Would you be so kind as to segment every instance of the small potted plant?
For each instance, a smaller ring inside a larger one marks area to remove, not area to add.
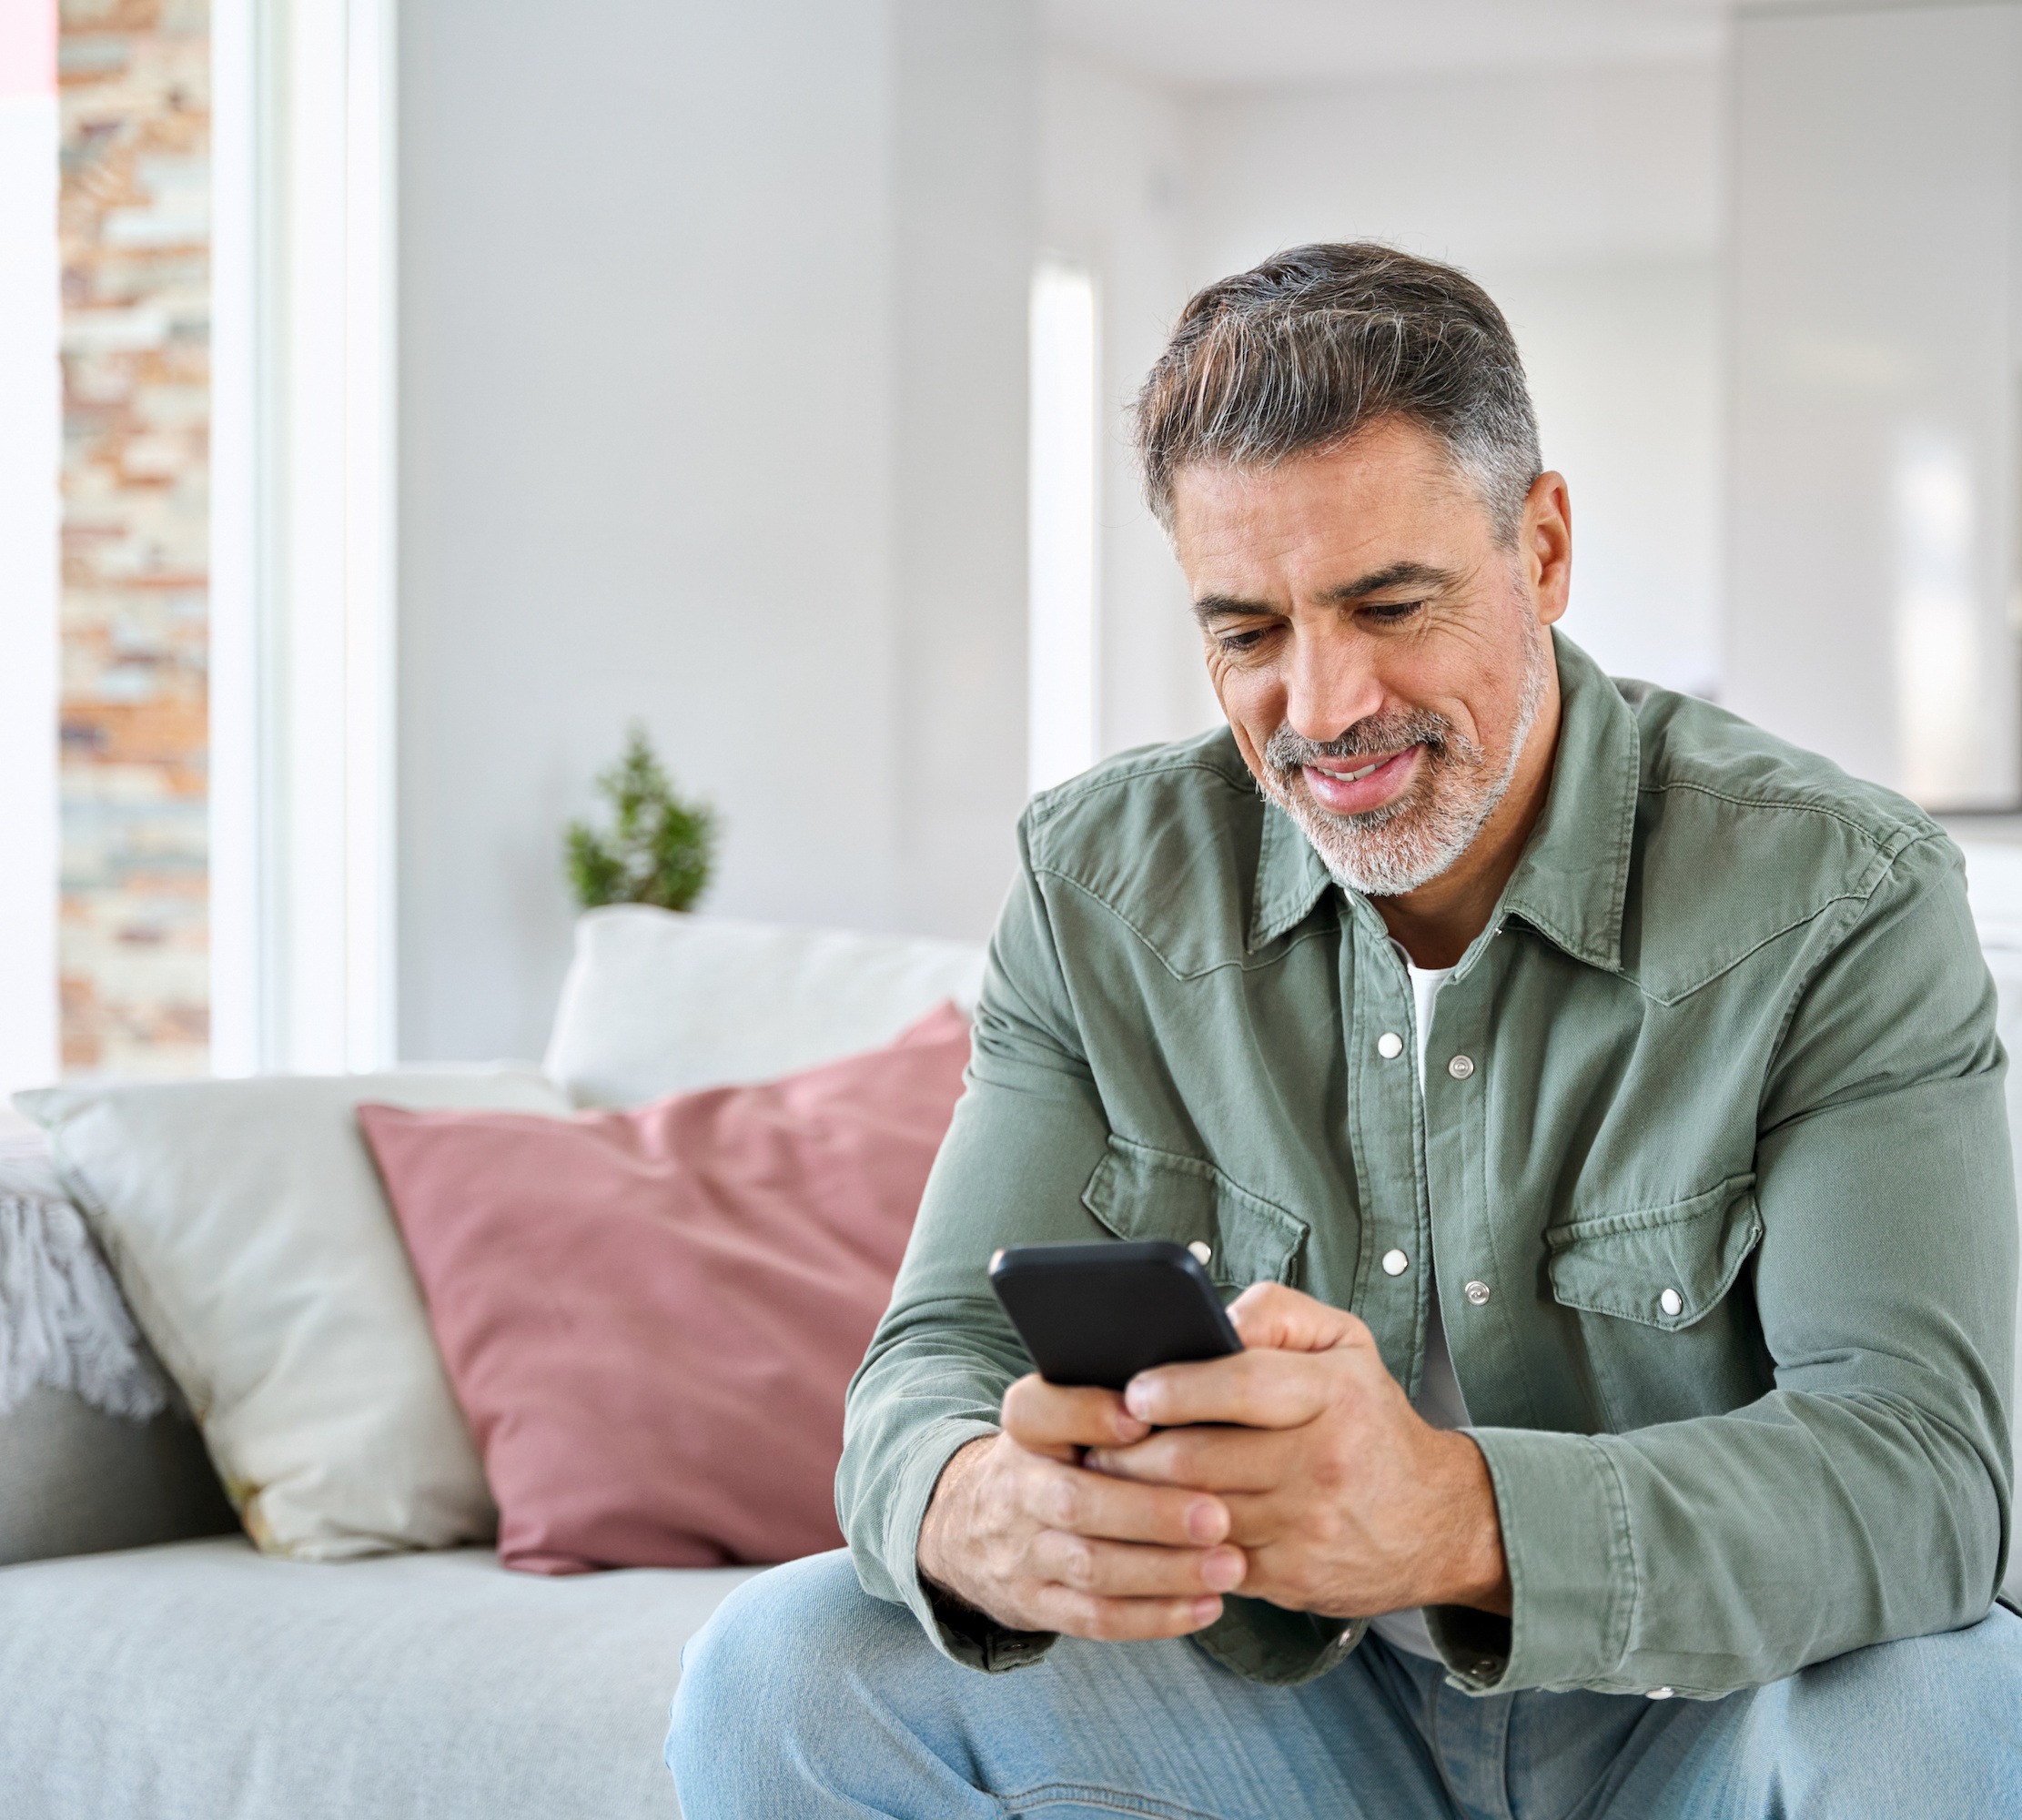
[[[566,867],[575,898],[583,910],[620,903],[649,905],[672,911],[686,911],[706,890],[714,861],[716,821],[711,807],[680,798],[640,723],[630,727],[622,756],[595,780],[595,788],[610,805],[611,827],[602,833],[585,820],[571,821],[565,832]]]

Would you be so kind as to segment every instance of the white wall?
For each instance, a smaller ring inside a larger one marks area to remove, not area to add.
[[[1733,702],[1739,711],[1866,775],[1944,807],[2014,806],[2021,785],[2014,610],[2017,329],[2017,152],[2022,149],[2022,6],[1970,5],[1823,16],[1745,19],[1737,30],[1733,588],[1727,626]]]
[[[1399,76],[1318,88],[1273,87],[1186,96],[1058,55],[1047,65],[1042,236],[1090,260],[1108,290],[1109,396],[1120,410],[1191,288],[1302,240],[1376,238],[1461,265],[1481,279],[1508,313],[1527,360],[1549,463],[1568,473],[1576,512],[1575,581],[1569,628],[1611,669],[1704,692],[1717,679],[1720,429],[1721,94],[1713,66]],[[1106,746],[1190,733],[1212,716],[1178,578],[1119,458],[1105,500]]]
[[[567,948],[558,835],[633,715],[644,716],[682,784],[715,801],[727,828],[716,912],[981,935],[1003,891],[1024,777],[1025,308],[1033,257],[1041,246],[1096,272],[1103,314],[1101,743],[1105,750],[1189,733],[1215,719],[1177,571],[1137,496],[1121,411],[1197,284],[1297,239],[1381,234],[1471,266],[1506,303],[1532,365],[1550,459],[1569,470],[1582,525],[1572,625],[1609,664],[1703,688],[1713,672],[1718,103],[1710,69],[1399,78],[1327,89],[1188,96],[1036,46],[1028,0],[948,7],[930,0],[775,0],[744,8],[599,0],[571,12],[413,0],[401,10],[400,933],[402,1050],[420,1057],[537,1048]]]
[[[1105,753],[1183,735],[1216,723],[1219,713],[1206,682],[1187,592],[1163,534],[1141,502],[1124,419],[1130,399],[1164,345],[1178,308],[1197,284],[1188,197],[1189,116],[1182,96],[1057,53],[1046,61],[1040,116],[1039,232],[1045,246],[1096,274],[1101,328],[1099,379],[1104,412],[1098,479],[1100,682],[1098,745]]]
[[[1539,416],[1543,460],[1570,480],[1574,518],[1574,577],[1566,628],[1609,671],[1710,696],[1723,695],[1721,627],[1723,508],[1723,287],[1718,261],[1711,252],[1681,249],[1481,271],[1519,339]]]
[[[1720,83],[1712,65],[1426,76],[1298,95],[1234,96],[1201,105],[1194,147],[1200,275],[1239,269],[1278,248],[1316,238],[1378,238],[1464,267],[1497,298],[1520,340],[1539,414],[1545,462],[1567,473],[1575,512],[1574,582],[1567,628],[1608,668],[1687,688],[1706,688],[1716,675],[1720,382],[1718,261],[1722,210]]]
[[[663,0],[591,0],[569,9],[416,0],[402,7],[400,948],[402,1051],[417,1057],[538,1051],[568,947],[559,836],[634,715],[644,718],[681,784],[715,802],[726,834],[712,909],[727,915],[982,935],[1007,884],[1024,775],[1024,385],[1034,50],[1026,0],[940,6],[925,0],[782,0],[730,7]]]
[[[993,925],[1015,869],[1014,824],[1026,798],[1027,304],[1035,253],[1033,186],[1038,52],[1031,0],[895,0],[895,139],[887,154],[896,210],[886,263],[895,404],[891,541],[898,701],[890,723],[862,723],[847,698],[830,698],[830,715],[888,742],[895,772],[896,864],[882,881],[871,926],[982,938]],[[802,883],[794,856],[769,858],[781,892],[755,900],[792,916]]]

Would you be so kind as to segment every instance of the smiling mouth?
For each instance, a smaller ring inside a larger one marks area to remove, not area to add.
[[[1307,759],[1299,768],[1305,775],[1305,788],[1319,807],[1332,814],[1364,815],[1388,810],[1400,800],[1419,769],[1417,762],[1428,744],[1420,740],[1371,758],[1360,753],[1346,758],[1327,754]]]
[[[1394,754],[1374,761],[1363,768],[1350,772],[1337,772],[1319,766],[1311,767],[1329,778],[1344,783],[1354,783],[1370,775],[1398,754]]]
[[[1306,768],[1332,784],[1348,784],[1359,782],[1415,753],[1420,748],[1420,743],[1415,743],[1394,751],[1382,754],[1355,770],[1337,770],[1323,763],[1309,763]]]

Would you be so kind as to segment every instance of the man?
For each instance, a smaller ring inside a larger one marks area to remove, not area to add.
[[[1190,302],[1137,410],[1147,488],[1187,573],[1227,732],[1117,760],[1034,802],[976,1025],[974,1066],[888,1311],[854,1387],[837,1500],[853,1553],[784,1567],[740,1591],[691,1648],[668,1749],[690,1820],[737,1815],[1956,1815],[2022,1813],[2022,1620],[1991,1606],[2007,1550],[2015,1213],[1993,1002],[1953,847],[1916,808],[1697,701],[1607,677],[1552,628],[1567,602],[1572,539],[1566,483],[1542,467],[1517,350],[1495,305],[1461,273],[1371,245],[1306,247],[1207,289]],[[1037,1381],[986,1286],[996,1247],[1105,1236],[1187,1242],[1232,1293],[1241,1355],[1144,1373],[1122,1396]]]

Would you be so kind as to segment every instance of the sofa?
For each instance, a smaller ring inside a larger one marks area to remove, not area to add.
[[[195,1424],[173,1408],[143,1423],[100,1410],[69,1390],[37,1388],[0,1418],[0,1815],[17,1820],[315,1820],[316,1815],[434,1820],[603,1820],[680,1813],[660,1751],[683,1643],[752,1568],[635,1569],[559,1577],[506,1572],[490,1550],[466,1547],[312,1563],[262,1555],[241,1532]],[[671,1092],[770,1078],[884,1043],[940,1001],[974,1004],[983,954],[971,945],[773,928],[625,907],[584,917],[542,1067],[581,1107],[638,1104]],[[0,1193],[62,1190],[31,1145],[0,1155]]]
[[[753,1568],[616,1571],[555,1579],[508,1572],[488,1550],[469,1547],[317,1563],[264,1557],[238,1530],[193,1424],[172,1408],[145,1422],[105,1412],[68,1391],[41,1389],[0,1417],[0,1814],[12,1820],[157,1815],[161,1820],[312,1820],[328,1815],[501,1820],[679,1815],[659,1752],[682,1644]],[[964,945],[782,930],[623,908],[585,917],[542,1067],[575,1106],[621,1107],[686,1088],[763,1079],[879,1044],[944,997],[974,1002],[982,953]],[[2004,1040],[2022,1042],[2022,848],[1970,849],[1976,916],[2001,996]],[[2022,1082],[2010,1077],[2010,1116],[2022,1110]]]

